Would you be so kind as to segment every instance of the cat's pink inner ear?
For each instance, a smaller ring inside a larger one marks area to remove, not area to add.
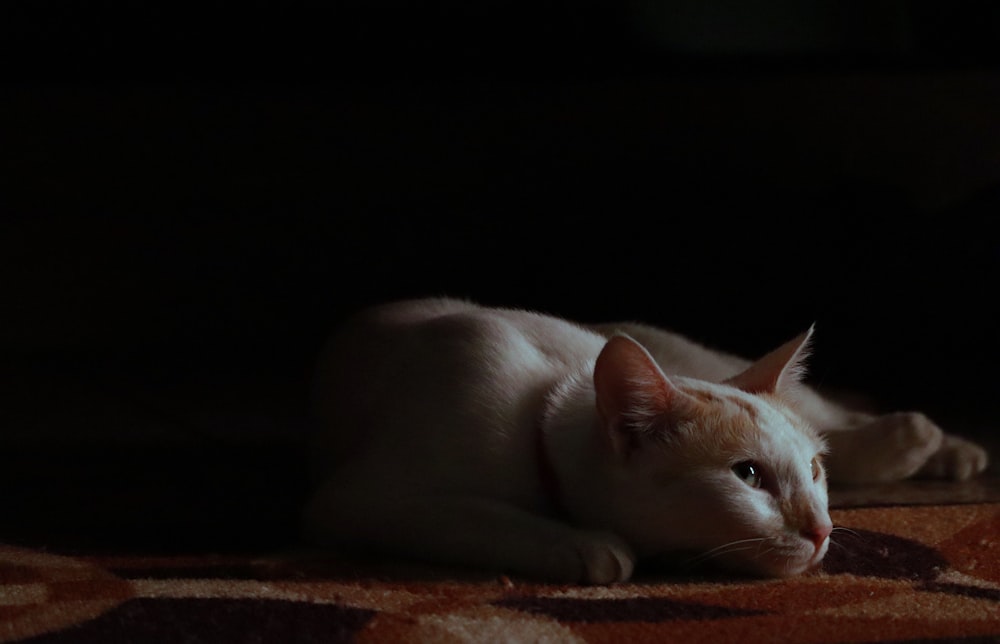
[[[594,380],[597,408],[604,427],[611,431],[613,441],[618,442],[614,433],[649,430],[669,411],[678,395],[682,395],[667,378],[646,350],[633,339],[623,334],[618,334],[610,338],[598,357],[594,370]]]
[[[726,380],[725,384],[731,385],[749,393],[780,393],[799,383],[805,377],[805,361],[809,354],[814,324],[808,330],[765,355],[742,372]]]

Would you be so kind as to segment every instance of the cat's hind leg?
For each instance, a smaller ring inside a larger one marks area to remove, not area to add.
[[[376,492],[367,486],[354,486],[350,489],[332,482],[322,487],[306,507],[303,518],[303,530],[306,540],[319,545],[353,544],[434,563],[464,565],[555,582],[581,582],[604,584],[627,580],[631,576],[635,561],[635,554],[624,541],[610,533],[580,530],[566,524],[494,499],[425,493]]]
[[[989,460],[986,451],[968,440],[945,433],[924,414],[917,412],[898,412],[879,416],[857,415],[865,420],[844,429],[836,428],[823,432],[830,451],[826,464],[829,479],[832,483],[854,485],[889,482],[913,477],[964,480],[983,472]]]
[[[916,474],[941,447],[945,436],[942,430],[923,414],[916,412],[899,412],[869,418],[867,421],[852,427],[830,429],[822,432],[830,450],[825,462],[830,483],[854,485],[889,482],[908,478]]]

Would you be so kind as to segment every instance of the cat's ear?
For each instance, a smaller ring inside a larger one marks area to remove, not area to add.
[[[749,393],[787,393],[800,383],[805,375],[805,361],[810,351],[810,343],[815,325],[811,325],[808,330],[765,355],[742,372],[728,379],[724,383],[738,388]]]
[[[664,430],[679,419],[688,417],[698,402],[677,388],[665,375],[644,347],[625,334],[616,334],[608,340],[597,359],[594,370],[594,380],[597,409],[602,424],[615,450],[623,454],[636,445],[642,437],[653,435]]]

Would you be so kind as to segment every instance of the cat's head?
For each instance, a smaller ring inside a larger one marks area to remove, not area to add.
[[[802,365],[812,329],[768,354],[723,384],[666,375],[644,348],[626,335],[611,336],[594,367],[594,386],[603,451],[607,456],[602,464],[607,481],[606,518],[614,524],[606,526],[629,540],[641,556],[659,556],[665,551],[686,551],[696,554],[690,561],[703,561],[752,574],[783,576],[798,574],[817,565],[826,553],[832,528],[822,458],[824,447],[817,433],[795,413],[790,403],[803,371]]]

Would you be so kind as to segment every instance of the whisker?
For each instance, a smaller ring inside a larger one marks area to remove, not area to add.
[[[861,535],[857,532],[851,529],[845,527],[839,526],[834,526],[831,533],[844,532],[848,533],[857,538],[861,538]]]
[[[712,555],[720,551],[729,551],[734,546],[752,543],[757,543],[758,546],[767,539],[759,536],[758,538],[751,538],[729,542],[705,552],[703,555]],[[749,549],[749,546],[742,548],[739,550]],[[721,552],[717,554],[722,554]]]
[[[834,539],[842,534],[846,534],[851,536],[858,540],[862,540],[863,536],[859,533],[851,529],[840,526],[836,526],[832,529],[829,540],[830,547],[836,546],[842,549],[846,549],[848,547]]]
[[[743,547],[735,547],[730,549],[719,551],[714,551],[711,553],[706,553],[699,555],[693,557],[684,562],[685,565],[693,567],[703,563],[711,559],[731,553],[744,551],[752,549],[751,545]]]
[[[756,543],[756,547],[759,549],[767,539],[765,538],[751,538],[730,542],[719,546],[691,558],[685,563],[692,566],[703,562],[729,553],[750,550],[754,548],[752,544]]]
[[[763,551],[758,550],[756,557],[759,558],[769,554],[777,549],[773,547],[770,547]]]
[[[722,550],[732,546],[750,543],[761,543],[767,541],[767,537],[758,537],[754,538],[751,538],[729,542],[706,552],[708,554],[718,550]]]

